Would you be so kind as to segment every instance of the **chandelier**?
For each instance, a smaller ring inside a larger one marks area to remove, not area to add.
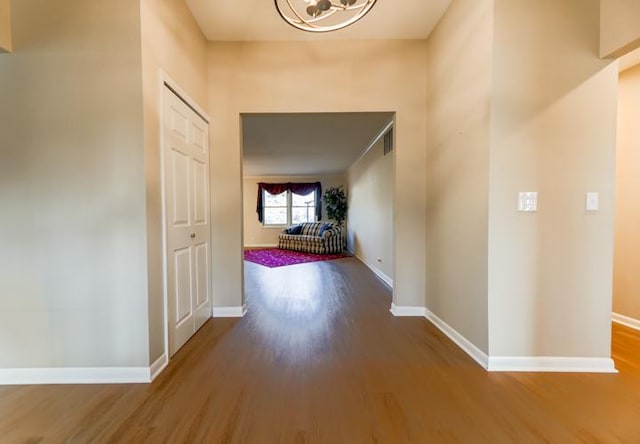
[[[376,0],[275,0],[276,9],[280,15],[288,24],[302,30],[312,32],[326,32],[338,30],[346,27],[356,22],[369,12],[376,2]]]

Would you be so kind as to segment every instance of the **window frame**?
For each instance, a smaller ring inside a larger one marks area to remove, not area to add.
[[[286,224],[269,224],[265,221],[267,220],[266,213],[269,208],[283,208],[280,206],[266,206],[267,198],[267,194],[274,196],[266,190],[262,189],[262,194],[263,192],[262,198],[265,203],[263,206],[263,213],[264,215],[262,225],[263,228],[287,228],[293,226],[293,194],[291,190],[287,190],[283,193],[286,193]],[[315,209],[317,194],[315,191],[308,194],[313,194],[313,205],[306,207],[312,209],[312,220],[307,222],[317,222],[317,217],[315,213]],[[296,204],[295,208],[306,208]]]

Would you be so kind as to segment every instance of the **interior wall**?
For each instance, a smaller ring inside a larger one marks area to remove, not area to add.
[[[380,138],[364,156],[347,170],[348,184],[347,192],[348,202],[347,229],[347,245],[349,250],[371,268],[389,284],[393,285],[394,258],[393,253],[393,219],[394,151],[384,156],[384,138]]]
[[[426,270],[428,287],[426,307],[484,352],[488,353],[488,229],[489,162],[490,136],[490,106],[492,86],[493,0],[455,0],[430,38],[428,49],[428,137],[426,166],[427,170],[427,212],[426,235],[427,265]]]
[[[11,18],[10,9],[10,0],[0,0],[0,53],[5,52],[11,52],[12,48]]]
[[[12,2],[14,55],[0,57],[0,195],[2,246],[0,250],[0,368],[50,367],[140,367],[148,364],[144,159],[143,155],[140,26],[139,4],[126,0],[80,2],[70,0],[22,0]]]
[[[617,58],[634,49],[640,47],[640,10],[640,2],[636,0],[600,0],[600,57]]]
[[[328,45],[322,42],[209,43],[209,110],[216,125],[211,129],[212,156],[213,260],[214,304],[226,306],[240,306],[243,299],[242,225],[242,166],[240,113],[281,112],[338,112],[369,111],[396,112],[396,171],[394,187],[394,220],[396,261],[394,299],[398,306],[424,306],[425,282],[424,278],[425,262],[424,239],[425,211],[426,79],[426,43],[422,41],[349,41],[348,45]]]
[[[141,0],[140,5],[142,52],[142,69],[144,132],[144,151],[146,186],[146,216],[147,228],[149,339],[149,357],[151,364],[164,353],[163,252],[161,174],[161,156],[160,145],[161,123],[161,70],[165,73],[199,106],[206,111],[207,105],[207,42],[183,0]]]
[[[257,203],[258,183],[262,182],[269,183],[304,182],[321,182],[323,192],[330,187],[345,186],[345,177],[342,173],[337,175],[297,176],[245,176],[243,179],[243,193],[244,247],[274,247],[278,245],[278,236],[282,231],[282,227],[275,228],[263,226],[258,220],[256,209]],[[327,215],[326,208],[323,203],[322,220],[327,220]]]
[[[620,73],[618,99],[618,139],[617,152],[615,236],[613,311],[624,316],[640,320],[640,252],[640,184],[640,113],[640,65]]]
[[[610,357],[610,316],[612,288],[617,76],[617,64],[599,59],[599,0],[540,0],[495,0],[495,32],[490,170],[489,298],[490,354],[494,356]],[[538,191],[538,211],[534,213],[516,212],[518,191]],[[585,212],[585,198],[588,191],[599,192],[600,211]]]

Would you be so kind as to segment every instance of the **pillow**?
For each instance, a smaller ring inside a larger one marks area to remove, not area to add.
[[[292,226],[285,230],[287,234],[292,234],[297,235],[301,234],[302,228],[302,224],[298,224],[293,226]]]
[[[321,227],[318,233],[318,237],[322,237],[325,232],[326,231],[331,229],[332,228],[332,224],[328,223],[324,223]]]

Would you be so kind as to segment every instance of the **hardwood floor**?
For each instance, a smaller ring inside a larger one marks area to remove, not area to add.
[[[246,267],[249,312],[243,320],[212,319],[175,357],[165,372],[151,385],[0,387],[0,443],[74,442],[167,443],[456,443],[640,443],[640,332],[614,325],[614,355],[620,375],[571,374],[497,374],[484,371],[423,318],[394,318],[389,312],[390,292],[355,258],[269,269],[247,262]]]

